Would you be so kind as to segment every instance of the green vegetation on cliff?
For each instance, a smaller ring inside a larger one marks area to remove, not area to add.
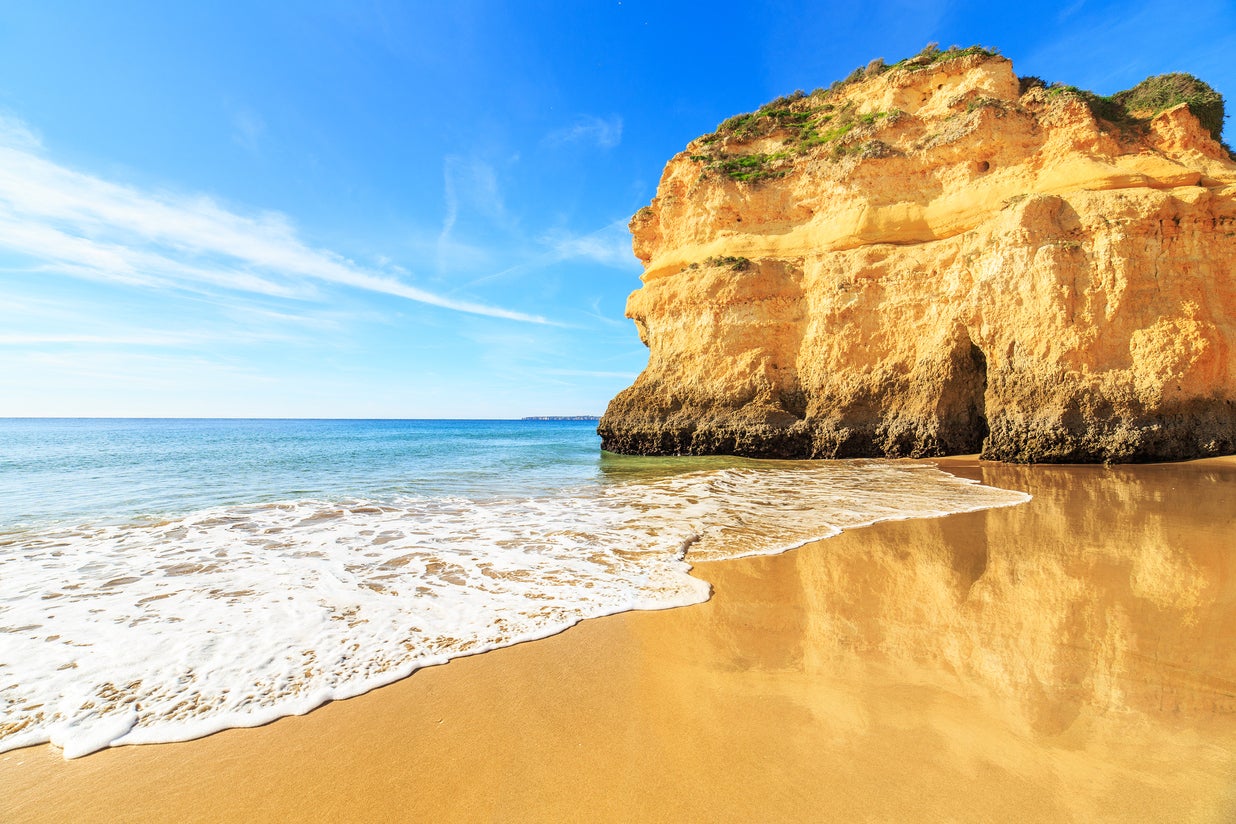
[[[916,71],[944,62],[973,55],[996,56],[999,52],[979,46],[941,50],[934,42],[914,56],[890,65],[878,58],[827,89],[818,89],[809,94],[800,90],[773,100],[753,112],[736,115],[722,122],[713,133],[699,139],[704,146],[741,144],[776,135],[781,136],[785,150],[777,152],[713,152],[692,154],[691,159],[703,165],[702,178],[713,172],[741,183],[754,184],[784,176],[795,157],[811,153],[832,161],[851,155],[862,157],[882,157],[894,153],[886,143],[871,139],[876,124],[887,118],[891,124],[903,115],[901,111],[857,113],[854,102],[835,103],[840,91],[852,84],[891,70]],[[822,153],[813,151],[824,145],[829,149]]]
[[[1132,117],[1149,118],[1183,103],[1188,105],[1189,109],[1216,141],[1221,140],[1225,110],[1223,97],[1208,84],[1187,73],[1169,73],[1148,78],[1130,89],[1113,95],[1110,100],[1121,107]]]
[[[773,100],[753,112],[736,115],[722,122],[713,133],[700,137],[698,144],[711,150],[689,156],[702,166],[701,179],[716,174],[744,184],[754,185],[785,176],[797,158],[808,154],[824,159],[887,157],[898,152],[874,136],[881,122],[894,123],[903,115],[901,111],[857,113],[854,101],[840,102],[840,92],[852,84],[892,71],[916,72],[953,60],[978,55],[987,58],[999,56],[997,50],[980,46],[940,48],[934,42],[915,55],[892,64],[877,58],[826,89],[806,93],[800,90]],[[1212,87],[1188,73],[1171,73],[1148,78],[1130,89],[1108,96],[1057,83],[1049,85],[1039,78],[1028,76],[1021,79],[1022,93],[1036,87],[1043,88],[1049,100],[1068,97],[1082,100],[1096,117],[1126,134],[1141,131],[1153,116],[1184,103],[1214,139],[1221,140],[1224,116],[1224,99]],[[744,144],[779,136],[783,149],[779,151],[743,151]],[[988,107],[1005,108],[1010,104],[991,98],[977,98],[967,103],[966,114]]]
[[[1039,78],[1032,77],[1022,78],[1023,88],[1038,86],[1044,87],[1049,98],[1071,97],[1079,99],[1087,105],[1095,117],[1116,126],[1121,132],[1141,132],[1152,118],[1184,103],[1214,140],[1221,143],[1236,158],[1231,149],[1222,140],[1223,123],[1225,116],[1225,104],[1223,96],[1202,80],[1188,73],[1169,73],[1148,78],[1131,88],[1106,97],[1074,86],[1055,83],[1048,86]]]
[[[691,154],[690,159],[704,166],[703,175],[714,172],[743,183],[756,183],[785,175],[795,157],[804,155],[822,146],[829,146],[829,151],[820,155],[826,159],[837,160],[847,155],[884,156],[890,151],[887,145],[875,140],[855,140],[851,135],[868,138],[880,121],[896,122],[903,114],[899,111],[858,113],[852,101],[839,106],[830,103],[814,104],[818,97],[800,92],[770,102],[755,112],[737,116],[720,125],[717,132],[700,140],[705,145],[712,145],[726,136],[739,143],[776,135],[781,136],[785,150],[777,152],[728,153],[724,152]]]
[[[707,170],[715,171],[739,182],[753,183],[782,176],[787,172],[780,162],[788,156],[786,152],[776,153],[756,153],[736,155],[721,154],[715,155],[692,155],[691,159],[704,165]]]
[[[829,92],[836,92],[848,86],[891,70],[918,71],[945,62],[974,55],[981,55],[988,58],[999,56],[999,50],[976,45],[963,48],[954,45],[942,51],[935,42],[927,44],[918,54],[889,65],[881,58],[874,59],[865,66],[858,67],[843,80],[835,81],[829,88]]]

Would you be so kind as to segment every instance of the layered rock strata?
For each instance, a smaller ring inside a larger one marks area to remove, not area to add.
[[[651,454],[722,453],[776,457],[927,456],[981,451],[984,458],[1022,462],[1145,461],[1233,453],[1236,444],[1236,163],[1186,104],[1114,124],[1096,115],[1094,101],[1073,90],[1019,81],[1007,59],[982,52],[886,71],[835,90],[785,98],[695,141],[668,163],[653,202],[631,220],[634,248],[646,271],[626,307],[651,355],[643,374],[611,402],[598,430],[608,451]]]

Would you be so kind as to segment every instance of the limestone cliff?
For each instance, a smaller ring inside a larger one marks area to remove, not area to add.
[[[1236,163],[1217,139],[1223,102],[1203,84],[1187,79],[1218,101],[1218,114],[1195,101],[1162,110],[1139,89],[1121,105],[1073,89],[1017,78],[1008,59],[973,49],[931,53],[807,96],[799,93],[728,121],[669,161],[653,202],[631,220],[635,252],[647,268],[626,309],[651,353],[646,371],[612,401],[599,427],[605,450],[653,454],[714,453],[791,457],[920,456],[981,451],[985,458],[1013,461],[1143,461],[1236,452]]]

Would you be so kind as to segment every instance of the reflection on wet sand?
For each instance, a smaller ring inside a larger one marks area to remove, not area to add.
[[[1046,820],[1236,820],[1236,648],[1230,632],[1236,621],[1236,464],[1135,467],[1021,467],[954,463],[948,468],[991,485],[1030,492],[1035,501],[1025,506],[857,530],[777,559],[699,566],[696,571],[729,597],[687,612],[686,639],[650,635],[654,659],[663,656],[685,669],[647,683],[664,698],[678,686],[691,685],[681,701],[700,702],[705,682],[717,693],[752,688],[752,702],[790,702],[805,714],[799,730],[819,730],[817,758],[863,762],[890,740],[902,739],[899,750],[933,761],[931,768],[900,760],[902,779],[930,791],[922,775],[942,773],[978,786],[1033,789],[1035,800],[1019,814]],[[871,814],[870,797],[852,813]],[[852,786],[871,786],[869,773]]]

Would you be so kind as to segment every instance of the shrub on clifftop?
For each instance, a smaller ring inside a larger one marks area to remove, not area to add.
[[[1077,98],[1085,102],[1095,116],[1125,130],[1143,127],[1145,123],[1157,115],[1180,104],[1186,104],[1191,112],[1215,140],[1222,143],[1222,133],[1225,107],[1223,97],[1208,84],[1187,73],[1171,73],[1150,77],[1131,88],[1108,96],[1103,96],[1073,86],[1054,83],[1047,87],[1048,97],[1068,96]],[[1042,83],[1038,78],[1030,78],[1033,86]],[[1023,92],[1029,87],[1023,83]]]
[[[1224,116],[1224,98],[1206,83],[1187,73],[1169,73],[1148,78],[1130,89],[1113,95],[1110,99],[1124,108],[1131,115],[1152,116],[1183,103],[1187,104],[1190,110],[1216,141],[1221,140]]]

